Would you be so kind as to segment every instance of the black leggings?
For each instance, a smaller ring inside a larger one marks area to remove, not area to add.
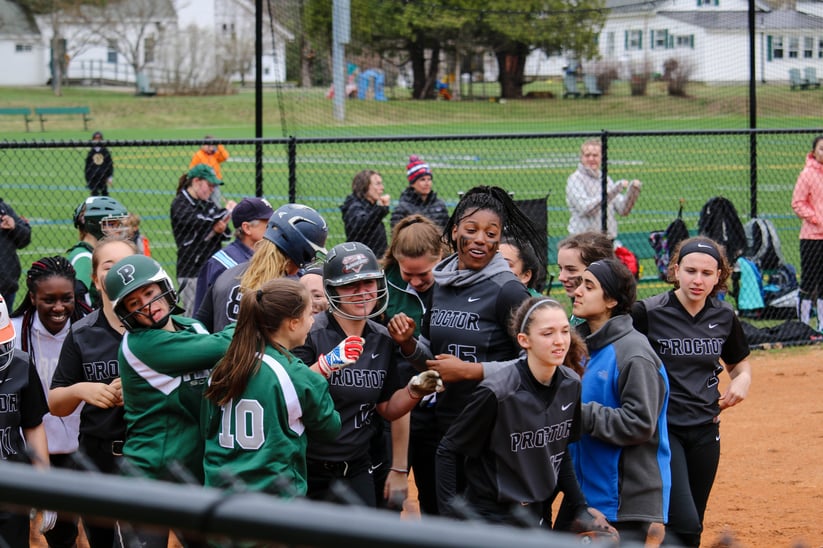
[[[699,547],[703,525],[704,514],[716,474],[720,455],[720,446],[719,423],[712,423],[703,425],[686,427],[668,425],[671,451],[671,470],[672,482],[668,520],[664,544],[691,547]]]
[[[800,288],[803,298],[813,300],[823,298],[823,265],[820,261],[820,257],[823,256],[823,240],[817,240],[801,239],[799,244],[801,268],[801,273]]]

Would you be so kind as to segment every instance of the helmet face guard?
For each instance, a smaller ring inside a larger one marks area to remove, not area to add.
[[[125,258],[112,266],[105,279],[105,290],[112,302],[115,314],[129,331],[145,327],[156,328],[161,328],[166,325],[171,315],[177,311],[177,295],[171,279],[159,263],[148,257],[141,255],[134,255]],[[139,309],[132,311],[125,310],[125,298],[135,291],[155,283],[160,287],[160,294],[149,303]],[[169,312],[164,317],[148,326],[139,323],[137,319],[140,315],[147,317],[145,309],[151,310],[151,305],[161,299],[165,299],[168,304]]]
[[[335,313],[347,319],[360,320],[372,318],[380,315],[385,311],[388,304],[388,290],[385,276],[372,251],[362,243],[354,242],[347,242],[334,247],[329,253],[324,264],[324,290],[330,306]],[[340,287],[356,283],[365,280],[376,280],[376,290],[342,295],[338,292]],[[343,306],[348,302],[354,302],[360,304],[367,304],[374,303],[372,311],[364,315],[354,315],[344,311]]]
[[[11,322],[6,302],[4,298],[0,294],[0,342],[0,371],[5,370],[10,364],[13,358],[16,338],[16,333],[13,325]]]
[[[15,338],[13,338],[0,344],[0,371],[5,370],[10,364],[13,358],[15,342]]]
[[[113,198],[105,196],[94,196],[88,198],[75,209],[74,220],[75,227],[81,229],[99,239],[107,236],[124,237],[128,232],[128,228],[124,222],[128,214],[125,207]]]
[[[285,204],[276,210],[269,219],[264,237],[276,245],[280,251],[300,268],[312,262],[326,254],[325,244],[328,233],[328,229],[325,219],[311,207],[299,204]]]

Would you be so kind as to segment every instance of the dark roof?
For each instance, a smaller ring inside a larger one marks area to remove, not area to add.
[[[39,29],[31,13],[16,3],[10,0],[0,0],[0,36],[7,36],[40,35]]]
[[[705,11],[663,11],[657,12],[658,15],[709,30],[748,30],[748,13],[744,11],[719,11],[707,10]],[[769,12],[758,12],[755,16],[755,22],[757,29],[768,30],[818,30],[823,29],[823,18],[790,10],[780,10]]]

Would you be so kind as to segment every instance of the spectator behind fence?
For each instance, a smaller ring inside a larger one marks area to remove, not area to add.
[[[21,270],[20,261],[16,251],[27,247],[31,240],[31,228],[27,220],[16,213],[11,206],[0,198],[0,262],[3,266],[0,270],[0,293],[11,308],[14,302],[19,285]]]
[[[601,164],[602,160],[602,146],[599,140],[591,139],[582,143],[580,162],[576,171],[569,176],[566,187],[566,202],[571,215],[568,227],[569,234],[575,234],[586,231],[600,231],[602,226],[601,204],[602,186]],[[622,180],[615,182],[610,178],[607,178],[607,236],[614,241],[618,234],[618,227],[615,215],[628,216],[637,200],[642,184],[639,180]]]
[[[352,194],[348,195],[341,207],[347,242],[361,242],[371,249],[375,256],[380,257],[384,254],[388,245],[386,231],[383,220],[389,214],[390,195],[384,193],[384,186],[382,177],[378,172],[371,170],[364,170],[356,174],[352,182]]]
[[[73,323],[63,343],[48,395],[50,411],[54,416],[68,416],[80,409],[79,450],[92,461],[92,469],[105,474],[119,475],[126,430],[120,377],[117,359],[124,328],[114,312],[112,303],[105,290],[104,279],[113,264],[138,252],[130,241],[119,239],[104,239],[98,243],[93,253],[93,281],[101,297],[101,306],[85,317]],[[110,548],[116,536],[116,526],[83,519],[83,527],[91,548]]]
[[[263,238],[268,220],[274,212],[268,201],[263,198],[247,197],[240,201],[234,209],[231,215],[235,239],[226,248],[216,251],[201,268],[198,278],[193,310],[198,311],[208,289],[223,272],[236,265],[247,261],[252,257],[254,245]]]
[[[810,324],[812,305],[816,303],[817,321],[817,330],[823,332],[823,135],[814,138],[812,149],[806,158],[805,166],[798,177],[792,198],[792,209],[802,221],[799,236],[800,263],[801,272],[800,295],[798,305],[798,317],[805,324]]]
[[[748,342],[740,322],[731,306],[715,296],[725,288],[731,269],[723,249],[709,238],[695,237],[683,241],[673,253],[668,279],[676,289],[636,302],[632,311],[635,329],[646,335],[653,348],[665,365],[671,388],[667,418],[671,453],[671,472],[672,486],[666,537],[674,546],[700,547],[705,509],[716,474],[720,456],[720,415],[722,410],[740,403],[747,397],[752,377],[751,367],[747,359],[750,352]],[[719,389],[719,377],[724,365],[731,379],[721,395]]]
[[[404,189],[400,196],[399,201],[391,215],[390,224],[392,228],[403,218],[413,214],[420,214],[430,219],[442,230],[448,222],[449,215],[445,202],[439,198],[432,188],[433,182],[433,174],[428,163],[423,162],[417,155],[412,155],[409,160],[407,171],[408,187]]]
[[[198,164],[180,177],[176,195],[170,207],[171,226],[177,249],[177,276],[180,300],[186,314],[193,316],[195,312],[194,303],[197,281],[200,270],[209,258],[220,249],[224,239],[228,239],[227,228],[231,213],[236,204],[232,201],[227,202],[227,208],[221,208],[208,199],[215,187],[223,184],[209,165]]]
[[[193,155],[189,168],[190,170],[199,164],[204,164],[212,167],[217,178],[223,181],[221,164],[229,158],[229,153],[223,145],[214,142],[214,135],[207,135],[203,138],[207,140]],[[215,187],[212,192],[210,198],[219,207],[224,205],[220,187]]]
[[[30,362],[36,369],[45,393],[47,394],[57,365],[63,342],[69,332],[72,323],[82,318],[89,309],[81,306],[75,306],[75,271],[68,261],[61,256],[45,257],[33,262],[26,275],[27,292],[11,318],[16,333],[15,348],[28,353]],[[43,417],[51,463],[53,467],[73,469],[74,454],[77,450],[80,420],[80,408],[67,417],[58,417],[48,413]],[[53,528],[43,534],[50,546],[71,546],[75,543],[78,533],[76,516],[61,513]]]
[[[87,187],[90,191],[92,196],[108,196],[109,191],[108,187],[113,185],[114,164],[110,153],[108,149],[100,144],[103,139],[103,134],[97,130],[93,135],[91,139],[93,143],[86,156],[84,173]]]

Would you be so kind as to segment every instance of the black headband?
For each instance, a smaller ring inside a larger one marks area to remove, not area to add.
[[[604,296],[615,299],[620,304],[626,297],[621,295],[618,289],[618,281],[617,276],[607,263],[600,261],[594,261],[585,269],[593,274],[600,284],[604,292]]]
[[[682,246],[680,250],[678,263],[682,261],[683,257],[691,253],[703,253],[708,255],[715,259],[718,264],[718,268],[720,268],[722,261],[720,252],[715,245],[701,241],[689,241]]]

